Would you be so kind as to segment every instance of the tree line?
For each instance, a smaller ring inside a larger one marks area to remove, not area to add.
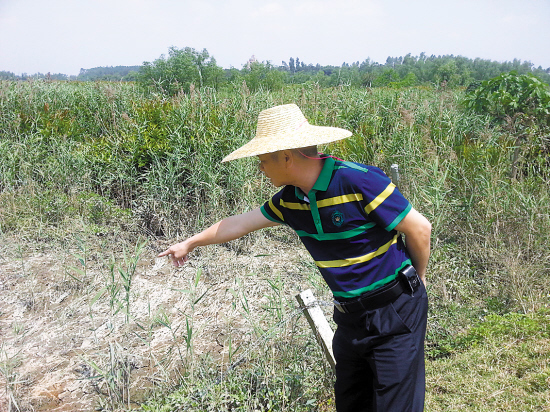
[[[26,73],[18,75],[8,71],[0,71],[0,80],[18,80],[22,81],[36,79],[52,80],[79,81],[94,81],[98,80],[105,81],[135,81],[136,79],[135,74],[139,71],[141,66],[108,66],[104,67],[97,67],[89,69],[81,68],[78,75],[70,75],[59,73],[40,73],[40,72],[30,75]]]
[[[402,87],[428,84],[447,87],[468,86],[474,87],[481,82],[511,71],[521,74],[531,74],[550,84],[550,68],[535,67],[531,62],[518,60],[499,62],[479,58],[471,59],[463,56],[445,55],[429,55],[422,53],[418,56],[407,55],[396,57],[388,57],[384,63],[378,63],[368,58],[361,62],[344,63],[340,66],[323,65],[303,62],[299,57],[291,57],[279,65],[275,65],[269,61],[258,61],[253,57],[239,69],[232,67],[226,70],[217,65],[216,59],[205,49],[198,51],[190,47],[182,48],[171,47],[167,55],[162,55],[152,62],[145,62],[140,66],[95,67],[91,69],[81,69],[78,76],[70,76],[63,74],[40,74],[15,76],[12,72],[0,71],[0,80],[16,80],[39,79],[88,81],[102,80],[107,81],[135,81],[143,85],[171,95],[181,92],[189,92],[191,87],[225,87],[245,82],[248,88],[253,91],[260,89],[275,90],[287,84],[315,83],[322,87],[332,87],[342,85],[362,87]]]
[[[135,78],[139,83],[170,95],[183,91],[188,92],[193,84],[196,87],[206,86],[216,88],[236,84],[241,85],[245,83],[250,90],[278,90],[286,84],[299,84],[314,83],[322,87],[331,87],[343,85],[362,87],[402,87],[429,84],[446,87],[477,87],[481,82],[512,71],[521,75],[525,74],[534,75],[546,83],[550,82],[550,68],[534,67],[531,62],[515,59],[510,62],[497,62],[479,58],[471,59],[461,56],[448,55],[440,56],[421,54],[417,56],[408,55],[397,57],[388,57],[384,64],[377,63],[368,58],[362,62],[344,63],[340,66],[322,66],[318,64],[308,64],[296,57],[282,62],[280,66],[273,65],[270,61],[262,62],[252,58],[240,69],[232,68],[225,70],[218,66],[214,57],[209,55],[205,48],[201,53],[191,48],[179,49],[173,47],[169,49],[169,54],[151,62],[144,62]]]

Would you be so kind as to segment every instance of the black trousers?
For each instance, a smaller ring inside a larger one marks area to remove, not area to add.
[[[354,313],[342,313],[335,309],[334,320],[338,326],[333,339],[333,350],[336,362],[336,379],[335,388],[336,408],[338,412],[360,412],[364,411],[383,412],[420,412],[424,410],[425,381],[424,344],[427,321],[428,300],[423,282],[414,294],[403,293],[394,302],[375,310],[367,310]]]

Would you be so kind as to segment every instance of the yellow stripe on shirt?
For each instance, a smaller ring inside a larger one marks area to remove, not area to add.
[[[365,212],[368,214],[375,210],[379,205],[383,203],[385,199],[389,197],[393,192],[396,186],[392,183],[390,183],[383,192],[379,194],[376,198],[365,207]]]
[[[309,204],[305,204],[292,202],[284,202],[281,198],[280,201],[280,206],[288,209],[297,210],[309,210],[311,209]]]
[[[365,255],[353,258],[339,260],[327,261],[315,261],[316,265],[321,268],[328,268],[341,267],[348,266],[360,263],[364,263],[374,258],[383,254],[388,251],[391,246],[396,243],[398,238],[399,234],[396,234],[389,242],[385,244],[375,251],[369,253]]]
[[[317,207],[319,208],[329,206],[346,203],[356,201],[362,201],[364,196],[360,193],[353,193],[351,194],[343,195],[325,199],[317,201]]]
[[[272,211],[279,217],[281,221],[284,221],[284,218],[281,212],[276,208],[271,199],[269,201],[269,205]]]

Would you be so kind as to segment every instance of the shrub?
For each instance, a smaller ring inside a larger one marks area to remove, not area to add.
[[[505,120],[507,117],[512,118],[521,114],[527,116],[532,117],[542,124],[550,126],[550,91],[547,84],[530,74],[519,75],[516,71],[508,73],[504,73],[492,79],[482,82],[480,86],[469,92],[465,100],[466,107],[480,113],[486,113],[501,121]]]

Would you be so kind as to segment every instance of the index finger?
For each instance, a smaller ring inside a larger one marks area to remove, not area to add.
[[[171,254],[170,249],[169,249],[165,250],[166,251],[160,253],[157,257],[161,257],[166,256]]]

